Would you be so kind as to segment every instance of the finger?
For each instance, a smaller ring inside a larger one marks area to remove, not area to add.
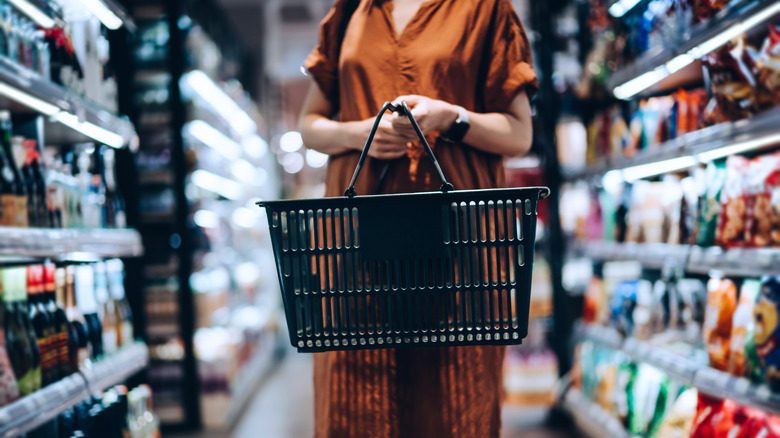
[[[402,101],[406,101],[407,105],[413,107],[421,102],[425,98],[421,96],[417,95],[404,95],[397,98],[392,102],[396,105],[400,105]]]

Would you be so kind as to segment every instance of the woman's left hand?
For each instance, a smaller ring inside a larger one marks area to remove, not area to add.
[[[392,104],[399,105],[402,101],[406,101],[423,134],[427,135],[435,131],[443,132],[450,128],[457,118],[458,114],[456,107],[453,105],[443,101],[417,95],[401,96],[394,100]],[[407,116],[394,113],[392,122],[395,130],[407,137],[410,141],[414,141],[418,140],[417,134]]]

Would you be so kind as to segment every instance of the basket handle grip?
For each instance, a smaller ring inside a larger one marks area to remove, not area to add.
[[[442,182],[440,190],[444,193],[454,190],[453,186],[446,178],[442,170],[418,124],[411,113],[411,110],[406,102],[402,101],[399,105],[394,105],[390,102],[385,102],[376,119],[361,154],[349,186],[346,190],[344,196],[352,198],[357,195],[354,186],[361,171],[376,132],[383,115],[388,109],[399,113],[408,117],[427,153]]]

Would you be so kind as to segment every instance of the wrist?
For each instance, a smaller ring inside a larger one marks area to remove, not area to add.
[[[455,142],[461,142],[470,128],[470,119],[468,111],[464,108],[453,104],[453,109],[455,110],[456,116],[448,127],[442,131],[442,136],[446,139]]]

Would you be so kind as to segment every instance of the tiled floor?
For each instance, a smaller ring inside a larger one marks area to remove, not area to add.
[[[169,438],[311,438],[313,434],[313,390],[311,382],[311,356],[290,352],[275,369],[259,390],[255,399],[251,401],[240,422],[231,433],[205,433],[171,436]],[[540,427],[526,427],[529,420],[523,415],[512,414],[512,418],[508,418],[505,412],[503,438],[563,438],[574,436],[564,432],[553,432]]]

